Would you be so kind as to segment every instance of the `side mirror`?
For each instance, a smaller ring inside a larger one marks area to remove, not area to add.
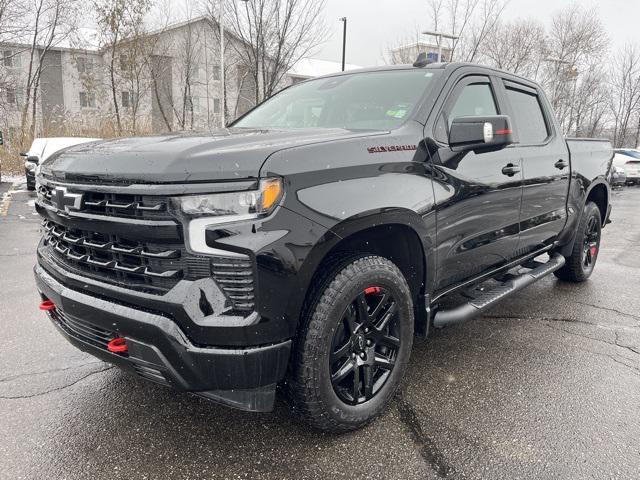
[[[35,155],[31,155],[33,156],[27,156],[26,161],[29,162],[37,164],[39,163],[39,157]]]
[[[449,145],[452,151],[456,152],[473,151],[478,153],[499,150],[513,143],[512,131],[509,117],[504,115],[497,115],[495,116],[468,116],[455,118],[452,123],[449,134]]]

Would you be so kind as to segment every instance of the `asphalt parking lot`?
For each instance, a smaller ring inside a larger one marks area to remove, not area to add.
[[[243,413],[136,379],[69,346],[40,311],[32,273],[40,224],[33,212],[33,196],[18,185],[0,185],[0,390],[0,479],[65,479],[266,478],[271,479],[342,478],[427,479],[431,478],[536,479],[640,479],[640,186],[614,192],[612,222],[603,232],[602,249],[593,278],[583,285],[564,284],[549,276],[473,322],[436,332],[429,340],[416,342],[405,386],[385,415],[362,431],[336,436],[320,434],[293,419],[282,401],[271,415]]]

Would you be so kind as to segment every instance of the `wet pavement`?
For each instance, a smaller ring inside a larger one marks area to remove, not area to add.
[[[38,298],[32,274],[40,221],[33,213],[33,194],[7,183],[0,185],[0,367],[0,479],[66,479],[265,478],[272,479],[341,478],[428,479],[433,478],[640,479],[640,187],[614,192],[613,223],[604,230],[601,251],[593,278],[583,285],[564,284],[550,276],[501,304],[480,319],[437,332],[427,341],[416,341],[404,388],[384,415],[365,429],[340,436],[321,434],[294,420],[281,400],[272,414],[252,414],[232,410],[134,378],[71,347],[37,308]]]

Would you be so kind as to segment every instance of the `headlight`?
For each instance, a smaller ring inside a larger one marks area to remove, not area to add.
[[[209,217],[212,223],[225,223],[250,218],[256,218],[267,215],[275,208],[282,195],[283,190],[281,179],[267,179],[260,181],[258,190],[239,192],[204,195],[191,195],[173,198],[173,207],[183,215],[190,218]]]
[[[32,162],[28,161],[25,161],[25,167],[29,172],[35,171],[36,167],[36,164]]]
[[[208,226],[225,224],[261,218],[273,212],[279,203],[283,195],[283,189],[282,180],[278,178],[272,178],[259,181],[259,190],[201,195],[188,195],[171,198],[172,209],[182,217],[187,227],[188,242],[193,251],[203,253],[231,254],[209,247],[206,243],[206,230]]]

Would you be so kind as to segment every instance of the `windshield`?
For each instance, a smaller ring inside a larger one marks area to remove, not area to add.
[[[342,128],[352,130],[389,130],[397,127],[407,119],[425,92],[429,89],[439,72],[420,69],[407,69],[353,74],[313,80],[290,87],[266,101],[236,123],[233,127],[256,128]]]
[[[640,159],[640,152],[632,150],[617,150],[617,152],[623,155],[625,155],[636,159]]]

